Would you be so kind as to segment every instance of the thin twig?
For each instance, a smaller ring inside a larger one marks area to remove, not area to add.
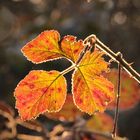
[[[111,60],[112,58],[115,62],[120,63],[123,68],[124,69],[125,69],[127,73],[139,83],[140,83],[140,75],[137,71],[132,68],[131,64],[130,64],[122,57],[120,58],[119,56],[120,52],[116,53],[115,53],[104,44],[94,35],[91,35],[87,37],[86,40],[87,41],[89,41],[93,39],[96,40],[96,44],[94,43],[93,42],[93,46],[96,45],[96,47],[103,51],[110,57],[111,57]]]
[[[114,138],[116,137],[116,133],[118,120],[119,112],[119,105],[120,97],[121,87],[120,89],[121,81],[121,65],[119,62],[118,67],[118,78],[117,89],[116,102],[116,107],[114,121],[114,125],[113,129],[112,134]],[[122,56],[120,53],[120,58]]]
[[[86,128],[81,128],[83,127],[75,129],[75,131],[79,132],[77,133],[82,133],[90,135],[101,136],[99,137],[105,138],[109,140],[128,140],[128,139],[124,137],[120,137],[118,136],[115,138],[113,138],[111,134],[107,132],[101,132],[93,130]],[[73,131],[70,129],[66,129],[63,131]]]
[[[76,65],[78,65],[84,56],[87,51],[89,50],[90,44],[88,42],[84,42],[84,45],[85,47],[82,52],[81,52],[79,57],[77,61],[76,60]]]
[[[11,128],[11,132],[7,132],[7,131],[0,134],[2,136],[0,136],[2,139],[7,138],[14,138],[16,136],[17,132],[16,127],[16,123],[13,117],[14,116],[12,116],[8,113],[4,111],[0,110],[0,115],[1,115],[8,119],[9,120],[8,124],[9,122],[8,128]]]
[[[33,140],[31,139],[36,140],[44,140],[42,136],[36,136],[24,134],[18,134],[17,137],[18,139],[23,140]]]
[[[62,75],[64,75],[71,71],[75,69],[81,61],[84,56],[86,53],[90,48],[90,45],[91,41],[90,43],[85,41],[84,39],[84,43],[83,43],[85,47],[84,48],[82,52],[80,54],[78,59],[74,64],[72,61],[72,65],[66,69],[61,72]],[[93,46],[93,42],[92,40],[92,44]]]
[[[75,68],[76,64],[73,63],[71,66],[61,72],[61,75],[64,75],[71,71]]]
[[[109,140],[113,140],[113,139],[110,133],[101,132],[95,131],[89,129],[85,129],[81,128],[76,131],[79,131],[81,133],[93,135],[100,136],[103,138],[105,138]]]

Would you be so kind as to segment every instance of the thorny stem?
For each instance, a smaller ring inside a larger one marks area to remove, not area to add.
[[[121,65],[119,62],[118,67],[118,78],[117,89],[116,102],[116,107],[114,121],[114,127],[112,133],[112,135],[115,139],[116,135],[117,125],[119,113],[119,105],[120,97],[121,87],[120,89],[121,81]],[[121,53],[120,56],[121,57],[122,57]]]
[[[87,44],[88,43],[84,44],[85,46],[84,50],[82,51],[76,63],[76,65],[78,65],[82,59],[89,48],[90,43],[89,45],[89,43]]]
[[[125,71],[126,70],[127,73],[139,83],[140,83],[140,77],[139,72],[138,74],[124,58],[123,58],[121,53],[120,52],[116,53],[115,53],[104,44],[94,35],[91,35],[87,37],[84,41],[85,42],[89,42],[91,46],[94,46],[103,51],[112,59],[116,62],[118,63],[118,69],[119,67],[118,76],[118,88],[116,102],[116,107],[114,121],[114,126],[112,134],[113,137],[111,138],[116,138],[116,133],[118,118],[119,113],[119,109],[120,93],[120,89],[121,75],[121,71],[122,67]]]
[[[123,57],[119,57],[119,53],[121,52],[115,53],[104,44],[94,35],[91,35],[89,36],[84,40],[88,41],[92,40],[96,40],[96,45],[94,42],[93,46],[94,45],[98,48],[103,51],[112,59],[118,63],[120,63],[122,65],[123,69],[125,69],[127,73],[139,83],[140,83],[140,74],[133,69],[131,65],[131,64],[128,63]]]

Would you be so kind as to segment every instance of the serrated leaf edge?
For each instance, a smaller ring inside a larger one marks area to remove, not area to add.
[[[54,113],[59,112],[62,108],[66,100],[67,92],[67,84],[65,76],[64,79],[66,87],[66,93],[64,99],[65,97],[64,102],[60,108],[61,109],[59,109],[55,111],[50,111],[47,109],[44,111],[40,113],[36,116],[26,120],[23,119],[20,113],[19,109],[18,109],[16,104],[18,103],[16,101],[15,107],[18,111],[18,113],[20,117],[22,120],[23,121],[29,121],[33,119],[34,120],[38,117],[46,112],[51,113],[51,112]],[[24,78],[28,76],[30,72],[35,71],[39,71],[44,72],[44,71],[45,70],[33,70],[31,71],[19,82],[14,91],[14,96],[17,101],[17,99],[15,93],[16,88],[17,88]],[[62,75],[63,76],[61,73],[58,75]],[[55,71],[57,70],[52,70]],[[49,71],[45,71],[46,72],[47,72]],[[58,70],[57,72],[59,72]]]

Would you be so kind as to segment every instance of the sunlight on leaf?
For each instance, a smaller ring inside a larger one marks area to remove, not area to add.
[[[128,109],[135,106],[140,100],[140,88],[139,84],[124,71],[122,71],[121,76],[121,95],[120,100],[119,109],[123,110]],[[115,86],[116,84],[115,88],[115,92],[117,92],[117,85],[118,73],[116,69],[114,69],[109,73],[107,75],[108,79],[110,79]],[[108,107],[108,109],[115,109],[115,101],[113,101]]]
[[[67,89],[66,84],[65,78],[57,71],[49,71],[37,70],[33,70],[22,80],[20,81],[15,90],[16,106],[22,119],[25,120],[29,120],[38,116],[38,115],[43,113],[47,111],[50,112],[58,112],[62,107],[65,101]]]
[[[74,62],[76,62],[78,59],[80,54],[84,47],[83,42],[84,41],[80,40],[76,41],[76,37],[75,37],[71,35],[68,35],[64,37],[61,42],[61,48],[67,58],[68,58]]]
[[[22,49],[23,54],[27,57],[28,60],[32,61],[32,62],[37,64],[40,63],[48,61],[48,60],[57,59],[64,56],[63,55],[63,54],[60,49],[58,41],[59,43],[60,39],[60,34],[55,30],[48,30],[50,31],[45,31],[43,32],[34,39],[25,45]]]
[[[68,94],[66,99],[65,103],[62,108],[61,111],[60,111],[56,113],[46,113],[45,115],[51,119],[63,121],[75,121],[75,120],[83,115],[83,113],[77,109],[78,108],[74,105],[72,95]]]
[[[106,109],[106,107],[114,98],[114,87],[112,83],[102,76],[103,71],[104,72],[108,72],[108,63],[104,61],[103,57],[102,57],[104,53],[100,51],[96,50],[92,53],[88,52],[89,53],[86,53],[73,75],[73,81],[72,85],[73,87],[73,91],[74,101],[77,107],[81,110],[91,115],[92,114],[97,111],[102,112]]]

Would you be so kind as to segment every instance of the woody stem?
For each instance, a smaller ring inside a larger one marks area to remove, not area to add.
[[[106,53],[108,56],[116,62],[121,64],[122,68],[133,78],[139,83],[140,83],[140,75],[137,71],[133,69],[131,65],[122,57],[120,57],[120,52],[116,53],[115,53],[108,47],[104,44],[94,35],[92,35],[88,36],[85,40],[86,41],[90,41],[91,43],[91,40],[94,40],[93,46],[95,46]],[[96,44],[95,42],[96,40]]]

